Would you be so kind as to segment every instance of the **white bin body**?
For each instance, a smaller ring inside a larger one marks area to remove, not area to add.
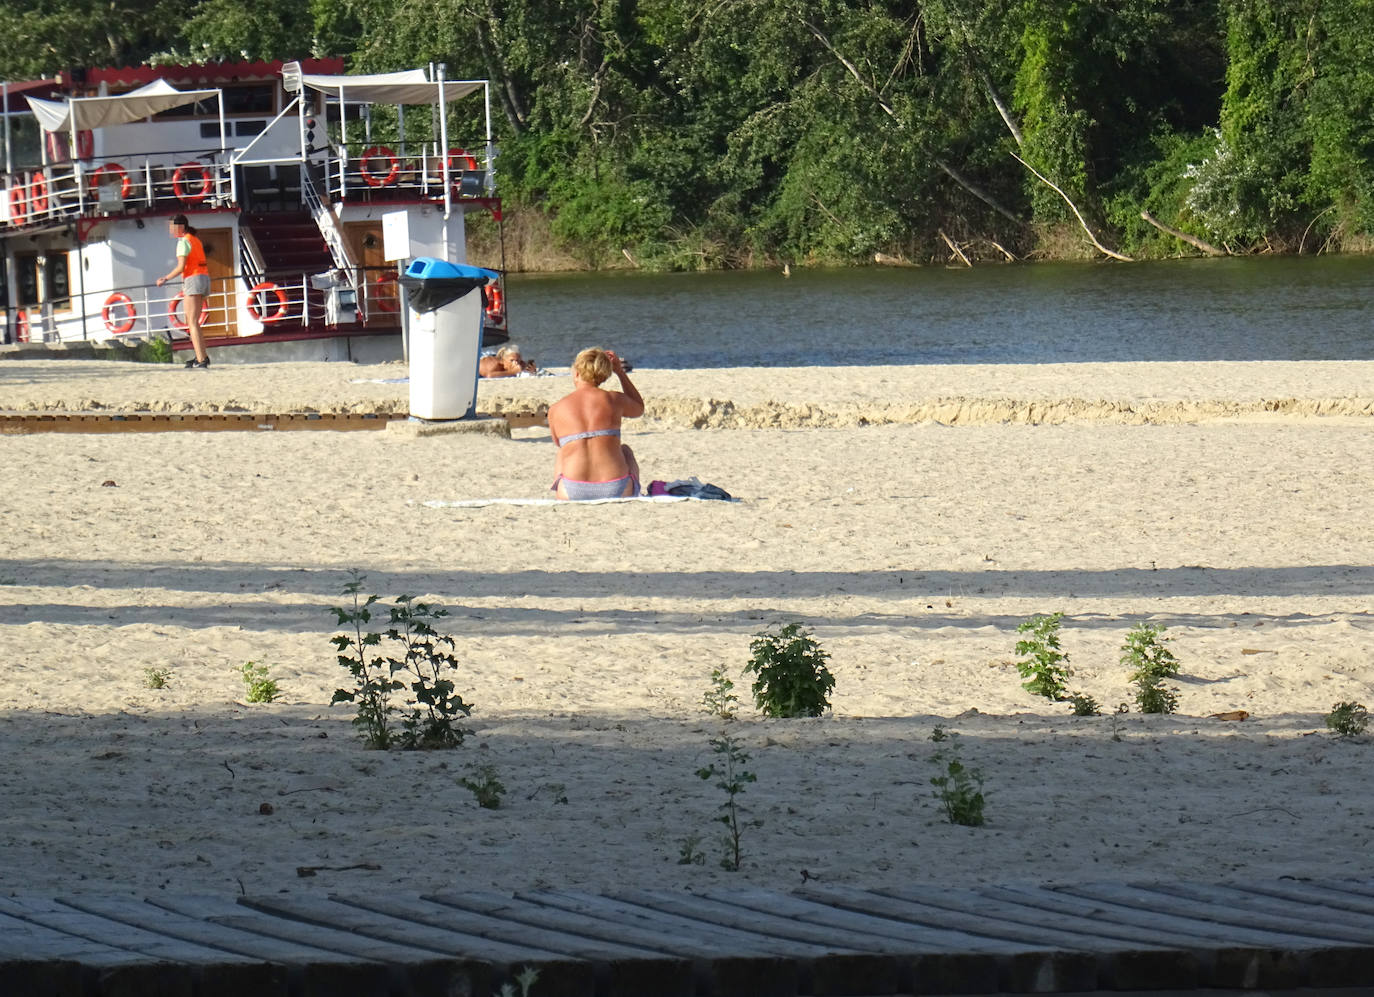
[[[463,418],[475,413],[481,336],[483,319],[482,294],[478,288],[460,298],[429,312],[409,311],[409,412],[412,417],[428,420],[449,420]]]

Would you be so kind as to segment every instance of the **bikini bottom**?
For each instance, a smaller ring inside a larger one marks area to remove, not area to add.
[[[622,497],[637,497],[640,493],[639,481],[633,476],[628,474],[622,477],[607,481],[582,481],[561,476],[556,480],[553,487],[556,492],[560,481],[569,500],[582,501]],[[629,496],[624,495],[628,484],[634,484]]]

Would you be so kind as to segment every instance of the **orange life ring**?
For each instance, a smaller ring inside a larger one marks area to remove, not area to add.
[[[27,213],[27,188],[21,183],[11,187],[9,194],[10,212],[11,220],[17,223],[21,223],[25,220]]]
[[[17,312],[16,331],[16,336],[17,342],[25,343],[30,341],[30,329],[27,314],[25,310],[20,310]]]
[[[181,317],[181,303],[184,297],[184,292],[179,292],[168,304],[168,315],[170,323],[178,329],[189,329],[188,325]],[[207,295],[200,314],[200,324],[203,328],[210,316],[210,307]]]
[[[94,169],[90,175],[94,186],[99,187],[103,182],[104,175],[109,173],[118,175],[120,184],[120,200],[127,199],[131,188],[131,183],[127,172],[119,163],[108,162]]]
[[[399,163],[393,150],[384,146],[372,146],[365,151],[360,161],[359,169],[364,180],[369,186],[376,187],[387,186],[394,182],[399,172]],[[373,173],[369,168],[368,163],[375,158],[385,159],[389,161],[390,167],[389,172],[382,176]]]
[[[376,290],[376,303],[378,310],[386,312],[395,312],[399,310],[399,301],[395,288],[390,288],[383,286],[393,284],[398,280],[397,273],[390,271],[383,271],[374,282]]]
[[[204,165],[192,162],[178,166],[173,174],[172,182],[173,192],[178,199],[189,202],[199,202],[204,200],[210,192],[212,187],[212,178],[210,172]],[[186,176],[187,172],[192,170],[200,172],[200,186],[198,190],[190,191],[183,189],[183,180]]]
[[[266,324],[279,321],[287,316],[289,308],[286,292],[273,282],[261,282],[250,289],[247,307],[254,318]],[[260,310],[259,295],[266,295],[270,293],[275,295],[277,305],[275,310],[269,314],[264,306]]]
[[[31,214],[37,214],[41,212],[46,212],[49,204],[47,183],[45,175],[40,171],[35,171],[31,174],[29,200],[29,210]]]
[[[452,148],[448,151],[447,162],[447,166],[450,171],[453,170],[455,160],[461,160],[464,165],[464,169],[475,172],[478,168],[477,160],[463,149],[459,148]]]
[[[498,324],[504,320],[504,299],[501,287],[497,284],[490,284],[483,288],[485,303],[485,314],[487,319],[493,323]]]
[[[137,315],[137,311],[132,300],[128,295],[121,292],[114,292],[106,300],[103,305],[101,315],[105,326],[110,333],[116,335],[127,333],[134,327]],[[122,307],[126,309],[127,317],[124,322],[116,324],[111,317],[112,310]]]

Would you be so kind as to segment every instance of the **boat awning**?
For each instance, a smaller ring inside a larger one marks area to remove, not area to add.
[[[358,103],[380,103],[396,105],[430,105],[462,98],[483,88],[483,81],[430,81],[424,70],[418,69],[392,73],[360,75],[318,75],[301,73],[299,63],[286,63],[281,71],[287,91],[298,92],[303,87]]]
[[[221,91],[213,89],[182,91],[163,80],[156,80],[135,90],[116,96],[73,98],[67,101],[53,101],[27,97],[30,107],[44,129],[50,132],[63,132],[87,130],[140,121],[160,112],[200,101],[219,97]]]

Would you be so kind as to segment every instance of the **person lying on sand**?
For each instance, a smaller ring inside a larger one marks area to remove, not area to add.
[[[523,360],[519,346],[514,344],[503,345],[493,356],[484,356],[479,359],[479,375],[484,378],[496,378],[516,376],[522,373],[536,373],[536,362]]]
[[[645,409],[643,398],[628,377],[624,364],[614,352],[593,347],[579,353],[573,363],[574,390],[549,407],[547,419],[553,441],[558,448],[553,489],[558,499],[583,500],[636,496],[640,494],[640,469],[631,448],[620,443],[621,420],[641,416]],[[613,373],[617,375],[622,391],[605,390],[599,386]]]

